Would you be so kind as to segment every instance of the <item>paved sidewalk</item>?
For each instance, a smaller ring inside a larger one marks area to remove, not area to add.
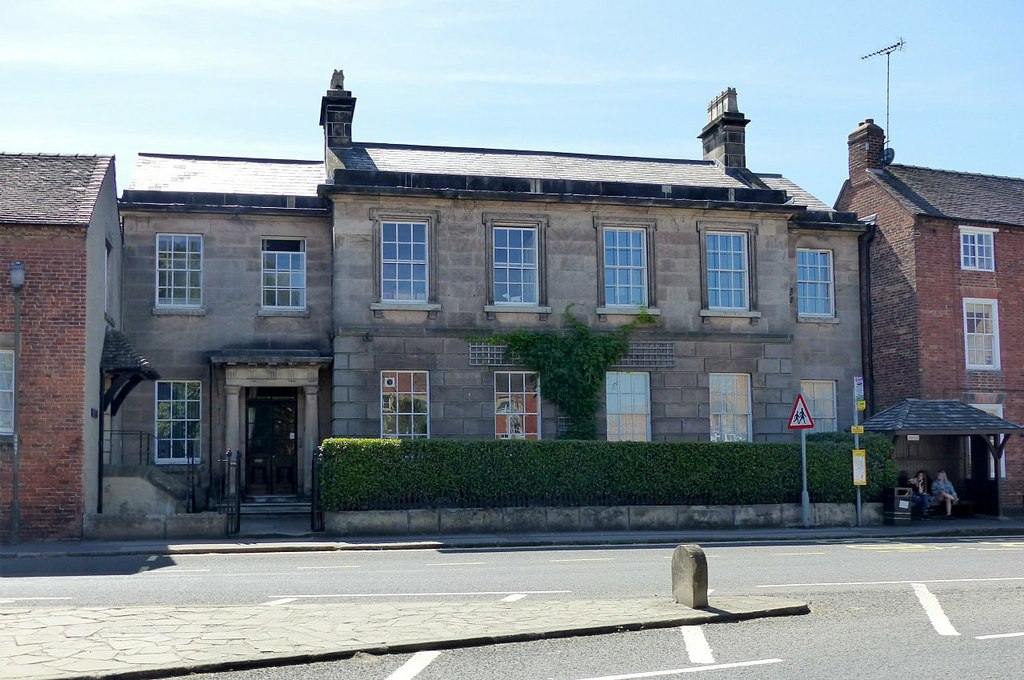
[[[357,652],[398,653],[554,637],[730,621],[766,616],[803,614],[809,611],[805,603],[785,598],[763,597],[711,598],[709,610],[693,610],[664,598],[609,600],[449,602],[269,606],[0,609],[0,679],[30,678],[165,677],[172,674],[292,664],[346,657]]]

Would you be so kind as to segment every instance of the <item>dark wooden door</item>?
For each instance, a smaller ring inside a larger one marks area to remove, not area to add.
[[[296,424],[297,399],[293,388],[259,388],[247,401],[246,494],[251,496],[268,495],[297,495]]]

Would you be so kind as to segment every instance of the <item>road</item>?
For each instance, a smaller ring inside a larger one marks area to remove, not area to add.
[[[411,680],[490,678],[546,678],[571,679],[667,677],[709,674],[733,678],[831,678],[935,675],[980,678],[1020,678],[1024,648],[1024,539],[972,538],[866,542],[809,542],[707,545],[712,605],[716,594],[777,594],[810,601],[812,613],[806,616],[463,649],[413,655],[361,656],[339,662],[211,675],[221,680],[247,678],[361,678]],[[670,546],[559,549],[353,552],[3,560],[0,606],[261,604],[270,607],[289,602],[385,601],[390,598],[429,600],[555,598],[669,597]]]

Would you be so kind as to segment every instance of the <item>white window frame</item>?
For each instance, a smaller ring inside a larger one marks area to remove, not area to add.
[[[650,374],[646,372],[625,372],[611,371],[606,374],[606,440],[611,441],[651,441],[651,430]]]
[[[960,264],[961,270],[995,272],[995,245],[994,234],[998,232],[997,229],[963,226],[959,226]]]
[[[704,243],[705,255],[704,265],[706,280],[707,308],[713,311],[747,311],[751,309],[750,283],[750,262],[749,258],[750,242],[748,233],[740,231],[708,230]],[[739,243],[740,247],[739,251],[733,248],[723,250],[719,246],[723,240],[732,243]],[[730,299],[736,295],[740,295],[742,299],[738,305]],[[735,262],[723,262],[723,258],[739,261],[739,267],[735,267]],[[721,296],[730,296],[729,304],[723,304]],[[737,277],[742,282],[739,288],[732,285]],[[730,279],[729,285],[722,285],[721,278]]]
[[[0,350],[0,434],[7,435],[12,435],[14,431],[14,425],[13,421],[15,392],[16,388],[15,381],[15,358],[13,350]]]
[[[1001,370],[998,308],[998,301],[994,299],[974,298],[963,298],[963,324],[965,359],[965,367],[969,370]],[[988,317],[991,327],[991,333],[969,331],[969,308],[983,308],[988,307],[990,313]],[[972,347],[972,340],[978,341],[991,337],[991,348],[992,358],[991,363],[979,363],[971,361]]]
[[[837,432],[838,414],[836,395],[836,381],[828,380],[800,380],[800,392],[803,396],[815,425],[811,432]]]
[[[1003,404],[975,404],[973,403],[968,405],[1003,419],[1004,408]],[[988,476],[991,481],[995,479],[996,462],[994,456],[988,452],[986,454],[988,461]],[[999,461],[1000,475],[1000,479],[1006,479],[1006,453],[1004,452]],[[1000,435],[1001,438],[1007,435]]]
[[[426,219],[396,219],[380,218],[380,302],[385,303],[420,305],[427,303],[431,298],[430,277],[430,221]],[[408,238],[403,237],[402,228],[409,228]],[[408,284],[408,290],[403,290],[403,284]]]
[[[603,279],[604,307],[649,307],[648,270],[648,236],[646,228],[623,225],[605,226],[602,230]]]
[[[832,250],[797,248],[797,294],[798,316],[805,317],[833,318],[835,314],[834,277],[834,258]],[[801,262],[802,257],[815,260]],[[813,308],[805,308],[805,304]],[[817,309],[823,305],[825,309]]]
[[[302,238],[282,237],[264,237],[261,241],[261,305],[263,309],[274,310],[306,310],[306,279],[307,275],[306,240]],[[269,249],[270,245],[275,245],[282,242],[297,243],[300,250],[279,250]],[[281,304],[282,296],[288,300],[288,304]],[[273,298],[273,304],[268,304],[268,295]],[[290,301],[297,297],[295,302]]]
[[[412,370],[382,370],[380,374],[380,438],[430,438],[430,384],[428,371]]]
[[[189,462],[189,449],[193,460],[201,461],[202,430],[202,383],[198,380],[158,380],[154,390],[154,432],[155,446],[153,455],[155,464],[184,464]],[[180,444],[186,451],[184,456],[161,456],[161,449],[165,440],[172,453]],[[164,385],[169,387],[170,393],[169,398],[161,399],[161,389]],[[161,417],[163,403],[168,404],[169,414],[165,417]],[[195,386],[195,398],[190,398],[188,386]],[[179,389],[184,390],[185,394],[174,394]]]
[[[155,303],[158,308],[201,308],[203,299],[203,265],[204,249],[203,236],[199,234],[160,233],[156,234]],[[175,300],[174,290],[183,290],[185,294],[184,301]],[[178,239],[184,239],[184,251],[176,249]],[[169,281],[161,283],[162,274],[165,274]],[[161,266],[164,259],[168,260],[170,266]],[[170,291],[170,295],[165,295],[164,291]]]
[[[492,229],[492,293],[495,305],[524,306],[536,306],[540,304],[540,230],[536,224],[495,224]],[[527,234],[532,238],[532,245],[522,245],[522,237]],[[519,245],[511,243],[510,235],[518,235]],[[512,256],[515,252],[520,255],[518,263]],[[516,286],[522,295],[513,295]],[[505,292],[499,292],[499,286],[505,286]],[[529,287],[531,294],[525,294]],[[499,253],[503,253],[504,257],[499,257]]]
[[[709,378],[709,400],[710,438],[712,442],[743,441],[752,441],[752,418],[751,375],[744,373],[710,373]],[[744,432],[734,426],[738,424],[743,424]],[[738,378],[742,378],[743,386],[738,385]]]
[[[530,371],[494,371],[494,395],[495,439],[518,439],[541,440],[541,387],[538,373]],[[528,424],[531,420],[536,423],[536,432],[529,431]],[[535,409],[530,408],[531,401],[535,405]],[[533,389],[529,389],[532,383]]]

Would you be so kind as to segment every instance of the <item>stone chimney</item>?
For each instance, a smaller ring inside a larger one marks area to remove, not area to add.
[[[746,168],[745,147],[745,127],[750,121],[738,110],[737,93],[734,88],[728,88],[709,102],[708,108],[708,122],[698,137],[703,141],[704,160],[712,160],[726,167]]]
[[[868,118],[860,124],[848,137],[849,161],[849,178],[852,183],[856,183],[865,179],[865,172],[870,169],[879,169],[884,167],[883,156],[885,137],[883,129],[874,123],[873,119]]]
[[[352,144],[352,123],[356,101],[351,92],[344,89],[344,76],[343,71],[335,70],[331,79],[330,87],[322,98],[320,118],[320,125],[324,128],[325,150],[325,160],[329,178],[335,167],[340,167],[340,162],[332,149],[350,148]]]

